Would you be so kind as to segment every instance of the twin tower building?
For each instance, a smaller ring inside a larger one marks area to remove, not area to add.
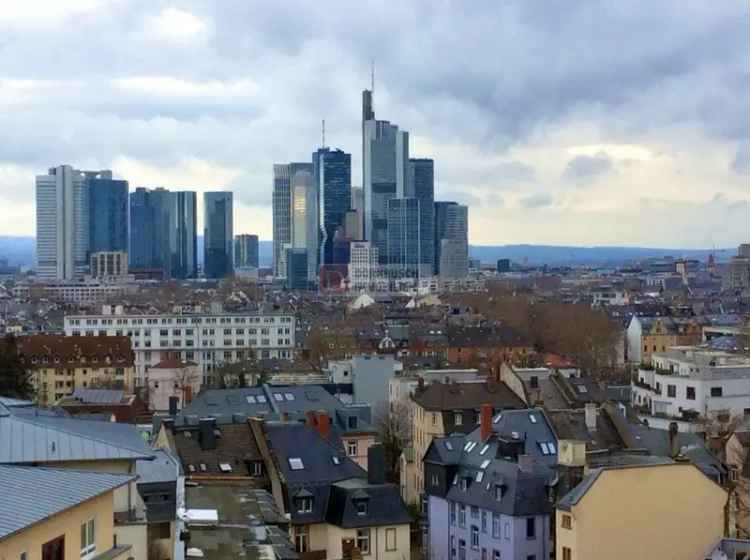
[[[348,277],[351,285],[363,288],[372,283],[439,276],[453,279],[465,277],[468,272],[468,207],[452,202],[435,202],[434,197],[434,160],[409,158],[409,134],[394,124],[375,118],[372,90],[365,90],[362,95],[362,187],[351,187],[351,155],[341,150],[323,147],[312,154],[312,161],[274,165],[273,206],[273,252],[275,277],[285,278],[288,286],[299,290],[319,282],[321,286],[335,284]]]

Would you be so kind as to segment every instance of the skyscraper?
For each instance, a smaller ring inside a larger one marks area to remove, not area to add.
[[[164,278],[191,278],[197,276],[197,222],[196,193],[192,191],[183,191],[171,192],[165,188],[147,189],[139,186],[130,196],[130,240],[129,261],[131,269],[160,269]]]
[[[364,222],[364,237],[379,249],[381,263],[387,263],[387,201],[392,198],[406,197],[409,151],[408,133],[386,121],[375,120],[372,108],[372,93],[367,90],[363,93],[363,158]]]
[[[420,254],[419,258],[420,270],[420,276],[429,276],[433,274],[435,263],[434,214],[434,161],[430,159],[409,159],[408,194],[419,201],[419,220]]]
[[[334,240],[337,234],[341,236],[345,234],[345,217],[351,206],[351,155],[340,150],[331,150],[327,148],[322,148],[313,154],[314,177],[319,200],[320,240],[320,255],[319,260],[321,265],[327,265],[334,264]]]
[[[286,252],[291,246],[292,241],[291,182],[292,178],[297,172],[306,171],[313,174],[313,163],[290,163],[288,164],[274,164],[273,168],[274,174],[273,195],[272,199],[273,209],[273,263],[274,276],[285,279],[287,270],[286,261]]]
[[[181,191],[170,193],[169,208],[169,242],[170,264],[170,276],[174,278],[193,278],[197,276],[197,197],[195,191]]]
[[[435,203],[436,272],[443,278],[462,278],[467,276],[468,272],[468,207],[454,202],[446,202],[440,201]]]
[[[395,198],[388,200],[387,226],[388,240],[387,246],[390,274],[395,278],[415,278],[419,276],[420,264],[420,201],[415,198]]]
[[[111,171],[79,171],[68,165],[50,168],[47,175],[36,176],[36,208],[37,276],[43,279],[62,279],[69,280],[86,273],[88,264],[89,240],[89,220],[90,214],[87,179],[92,178],[111,179]]]
[[[234,263],[235,269],[244,268],[259,268],[259,240],[257,235],[242,234],[235,236],[234,255]]]
[[[128,182],[123,180],[112,180],[111,175],[107,178],[99,177],[87,178],[86,183],[89,201],[89,253],[120,251],[128,251]]]
[[[352,238],[356,240],[364,240],[364,192],[362,188],[353,186],[351,190],[351,210],[356,213],[356,220],[357,220],[355,228],[352,233],[353,233]]]
[[[291,247],[297,254],[301,251],[306,251],[307,279],[310,283],[317,279],[318,265],[319,238],[318,213],[318,193],[311,173],[305,170],[299,170],[293,174],[291,181],[292,205],[292,234]]]
[[[204,276],[208,278],[224,278],[232,275],[233,271],[233,193],[228,191],[204,192]]]

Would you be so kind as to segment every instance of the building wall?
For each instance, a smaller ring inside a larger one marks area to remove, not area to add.
[[[20,558],[21,553],[26,553],[27,560],[42,560],[42,545],[61,536],[65,536],[65,559],[77,559],[81,557],[81,524],[95,517],[95,539],[97,555],[110,550],[114,544],[112,494],[108,493],[78,505],[73,508],[35,525],[7,539],[0,541],[0,558],[9,560]],[[117,556],[113,559],[132,557],[136,560],[147,560],[147,556],[134,554],[132,550]]]
[[[631,560],[635,558],[702,558],[724,534],[724,510],[727,500],[726,492],[690,464],[675,464],[663,466],[604,470],[592,486],[570,513],[560,510],[556,511],[556,558],[563,559],[563,547],[570,548],[574,560],[591,560],[605,557],[609,560]],[[572,529],[562,529],[563,515],[571,515]]]
[[[108,365],[101,367],[92,366],[82,367],[64,367],[66,364],[56,364],[61,367],[51,367],[55,364],[45,364],[45,367],[31,368],[31,381],[41,405],[51,404],[66,396],[71,396],[76,388],[88,388],[94,386],[98,383],[109,383],[114,382],[121,383],[123,389],[127,392],[133,392],[135,385],[135,365],[119,367],[115,364]]]
[[[388,398],[388,385],[390,380],[394,375],[395,359],[389,355],[358,355],[351,358],[352,368],[352,375],[355,403],[369,403],[375,412],[387,406]]]
[[[377,442],[374,434],[360,434],[358,435],[343,435],[342,439],[348,457],[356,462],[359,466],[365,470],[368,468],[368,449]],[[349,443],[352,442],[356,442],[356,453],[352,454],[351,455]]]
[[[148,387],[149,405],[153,411],[169,411],[169,397],[178,397],[178,406],[180,410],[188,404],[188,399],[199,393],[202,381],[201,371],[196,364],[182,368],[152,368],[149,373]]]
[[[428,411],[413,401],[411,401],[413,409],[412,418],[412,445],[414,449],[414,458],[413,471],[415,478],[415,495],[408,496],[405,500],[407,504],[415,504],[419,502],[420,495],[424,490],[424,476],[423,457],[433,439],[445,436],[445,429],[443,423],[443,417],[441,411]]]
[[[408,524],[390,526],[370,527],[370,550],[369,554],[363,554],[363,558],[371,560],[410,560],[410,532]],[[310,525],[310,551],[325,550],[327,559],[337,559],[343,557],[342,546],[342,540],[354,539],[356,543],[357,529],[346,529],[328,524]],[[396,529],[396,545],[395,550],[386,550],[386,533],[387,529]]]

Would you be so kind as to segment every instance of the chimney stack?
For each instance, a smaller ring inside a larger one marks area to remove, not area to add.
[[[594,403],[585,403],[585,422],[587,429],[591,432],[596,431],[597,427],[597,418],[598,414],[597,405]]]
[[[315,411],[308,411],[305,413],[306,419],[306,423],[305,421],[306,426],[316,428],[317,426],[317,420]]]
[[[179,408],[179,398],[175,396],[169,396],[169,416],[174,417],[178,414]]]
[[[669,425],[668,434],[668,438],[669,450],[670,458],[675,459],[680,455],[681,448],[678,442],[678,424],[675,422],[671,422]]]
[[[216,448],[216,436],[214,432],[215,428],[215,419],[211,417],[207,417],[199,419],[199,429],[200,443],[202,450],[212,450]]]
[[[326,440],[330,438],[331,428],[330,419],[326,411],[320,410],[317,417],[317,425],[318,431],[322,439]]]
[[[385,452],[384,448],[380,443],[375,445],[371,445],[368,449],[368,466],[367,471],[369,484],[385,484]]]
[[[480,411],[480,437],[483,442],[487,440],[492,433],[492,422],[493,410],[491,404],[482,404]]]

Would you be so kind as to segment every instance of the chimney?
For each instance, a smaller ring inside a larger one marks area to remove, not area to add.
[[[172,418],[177,415],[179,410],[179,398],[175,396],[169,396],[169,414]]]
[[[675,422],[671,422],[669,425],[668,434],[668,438],[669,456],[673,459],[677,458],[680,454],[681,448],[678,442],[678,424]]]
[[[591,432],[596,431],[597,427],[597,418],[598,414],[597,405],[594,403],[585,403],[585,422],[587,429]]]
[[[318,412],[317,421],[318,419],[317,425],[318,431],[322,439],[327,440],[330,436],[331,430],[330,419],[326,411],[322,410]]]
[[[482,404],[480,412],[480,437],[483,442],[487,440],[492,433],[492,422],[493,410],[491,404]]]
[[[186,385],[184,389],[184,404],[187,404],[186,405],[191,403],[193,399],[193,387],[190,385]]]
[[[314,411],[308,411],[305,413],[306,419],[305,426],[310,427],[316,428],[317,427],[317,423],[316,412]]]
[[[385,453],[384,448],[380,443],[375,445],[371,445],[368,449],[368,466],[367,471],[369,484],[385,484]]]
[[[536,459],[531,455],[523,454],[518,456],[518,467],[520,471],[525,473],[529,473],[533,472],[534,465],[536,464]]]
[[[214,432],[215,428],[215,419],[211,417],[207,417],[199,419],[199,429],[200,443],[202,450],[212,450],[216,448],[216,436]]]

